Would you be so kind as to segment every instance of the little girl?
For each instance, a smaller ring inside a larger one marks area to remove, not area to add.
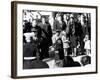
[[[84,41],[85,43],[84,49],[86,50],[86,54],[89,55],[90,53],[91,45],[91,41],[89,39],[89,35],[85,35]]]
[[[81,55],[82,54],[81,51],[81,46],[79,41],[78,40],[77,49],[77,55]]]
[[[66,36],[66,32],[64,31],[62,31],[61,36],[62,41],[63,43],[64,55],[65,57],[68,56],[68,51],[70,40],[69,42],[69,37]]]

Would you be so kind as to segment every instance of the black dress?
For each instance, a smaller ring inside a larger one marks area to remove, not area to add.
[[[71,35],[70,38],[70,40],[71,48],[75,48],[77,45],[77,37],[75,35]]]

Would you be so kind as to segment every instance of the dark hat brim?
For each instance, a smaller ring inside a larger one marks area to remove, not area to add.
[[[56,30],[56,32],[61,32],[61,30]]]

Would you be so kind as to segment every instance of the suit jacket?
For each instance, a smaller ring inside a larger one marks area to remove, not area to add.
[[[31,32],[32,24],[30,22],[26,22],[24,26],[23,33],[30,32]]]
[[[53,25],[53,29],[54,31],[59,30],[61,31],[66,29],[66,27],[67,27],[65,22],[63,20],[61,24],[58,20],[55,20]]]
[[[52,43],[52,38],[51,40],[52,35],[52,31],[51,26],[49,23],[42,24],[44,23],[40,23],[39,25],[41,29],[42,33],[43,34],[41,34],[44,39],[45,37],[45,44],[46,42],[49,47]]]

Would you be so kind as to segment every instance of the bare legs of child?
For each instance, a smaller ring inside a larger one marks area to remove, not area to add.
[[[90,55],[91,54],[90,49],[86,49],[86,55]]]
[[[64,48],[64,58],[66,61],[66,56],[68,56],[68,49],[66,48]]]

